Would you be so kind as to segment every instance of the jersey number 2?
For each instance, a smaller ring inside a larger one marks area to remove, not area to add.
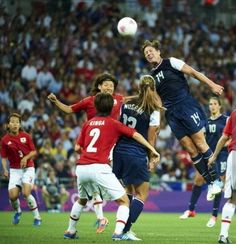
[[[94,147],[94,145],[98,139],[98,138],[100,134],[100,129],[96,128],[95,128],[91,130],[89,134],[92,138],[92,139],[87,148],[87,152],[97,152],[97,147]]]

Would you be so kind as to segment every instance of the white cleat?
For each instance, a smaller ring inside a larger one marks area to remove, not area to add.
[[[196,213],[195,211],[186,210],[179,218],[179,219],[183,220],[188,218],[191,217],[195,217]]]
[[[122,240],[135,241],[141,241],[141,239],[137,237],[131,232],[130,231],[128,232],[123,234],[122,239]]]
[[[208,190],[207,195],[206,199],[207,197],[207,201],[211,201],[214,200],[215,196],[212,192],[213,184],[209,184],[211,185],[208,185]]]
[[[217,219],[215,216],[212,216],[207,223],[206,226],[210,228],[214,227],[216,223]]]

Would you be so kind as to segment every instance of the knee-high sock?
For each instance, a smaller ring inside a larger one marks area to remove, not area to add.
[[[129,207],[128,207],[124,205],[120,205],[117,211],[116,220],[116,224],[114,233],[119,234],[121,234],[122,233],[125,226],[127,222],[129,215]]]
[[[208,167],[206,163],[201,154],[198,154],[196,157],[192,158],[193,163],[195,167],[202,176],[208,185],[209,184],[210,184],[212,180],[211,176],[208,171]]]
[[[95,213],[97,217],[97,219],[102,219],[104,218],[103,213],[103,201],[99,194],[95,193],[97,194],[94,194],[93,199],[94,202],[93,203]]]
[[[231,222],[231,220],[233,216],[235,211],[235,206],[236,208],[235,204],[229,203],[227,201],[223,207],[222,212],[221,229],[220,235],[222,235],[226,237],[228,237],[228,233]]]
[[[208,170],[209,173],[211,177],[211,180],[214,181],[219,178],[219,176],[217,170],[215,162]],[[206,152],[202,153],[203,159],[205,161],[206,165],[208,164],[208,160],[212,155],[213,153],[211,149],[209,148]]]
[[[201,194],[202,190],[202,186],[200,186],[194,185],[192,191],[191,198],[189,204],[189,210],[192,211],[194,210],[198,200]]]
[[[19,199],[15,200],[16,201],[9,200],[11,205],[14,210],[15,211],[19,213],[22,212],[22,211],[20,207],[20,203]]]
[[[81,213],[83,210],[84,206],[80,204],[77,201],[73,204],[70,215],[69,225],[67,230],[71,233],[74,233],[76,230],[77,221],[79,220]]]
[[[34,218],[39,219],[41,219],[38,209],[36,201],[33,195],[29,195],[26,199],[29,209],[30,209],[34,216]]]
[[[132,224],[135,223],[135,222],[141,213],[143,209],[144,205],[144,201],[143,203],[140,199],[134,198],[131,203],[130,208],[130,212],[129,217],[124,229],[124,232],[128,232],[131,228]]]
[[[218,216],[218,213],[221,200],[222,195],[222,191],[221,193],[217,194],[214,199],[213,204],[213,206],[212,215],[216,217]]]

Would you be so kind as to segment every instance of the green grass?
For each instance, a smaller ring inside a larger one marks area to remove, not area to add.
[[[76,242],[81,243],[115,243],[110,239],[114,229],[115,213],[104,213],[109,219],[110,223],[105,232],[99,235],[95,233],[95,228],[93,225],[95,218],[94,213],[83,213],[77,227],[79,236],[80,236],[79,240],[64,240],[63,237],[64,230],[67,229],[69,213],[41,213],[43,221],[41,227],[33,227],[32,224],[33,219],[31,213],[27,212],[23,212],[19,225],[15,226],[11,225],[12,212],[0,212],[0,244],[15,243],[33,243],[31,244],[44,243],[46,244]],[[142,213],[137,223],[133,226],[132,230],[143,240],[141,243],[176,244],[180,243],[183,244],[198,244],[217,243],[217,239],[220,231],[220,222],[219,220],[214,228],[208,228],[205,226],[210,214],[198,214],[195,218],[191,218],[186,220],[179,220],[179,214]],[[230,237],[234,244],[236,242],[236,223],[232,223],[230,230]]]

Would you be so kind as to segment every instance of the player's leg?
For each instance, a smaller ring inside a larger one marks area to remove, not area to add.
[[[22,180],[22,173],[23,173],[21,169],[10,169],[10,177],[8,186],[9,200],[11,205],[15,212],[13,217],[12,222],[13,224],[17,224],[20,222],[20,218],[22,213],[20,206],[19,195],[21,191]]]
[[[76,231],[77,223],[83,210],[87,203],[87,199],[80,198],[80,199],[73,204],[70,214],[70,218],[68,227],[64,234],[64,239],[76,239],[79,237],[76,235],[77,229]]]
[[[124,233],[125,233],[134,240],[142,240],[133,235],[133,234],[130,230],[132,226],[133,223],[135,223],[143,210],[144,206],[144,204],[148,196],[149,188],[149,182],[143,182],[142,184],[136,185],[133,186],[135,190],[135,196],[132,201],[130,207],[130,211],[129,218],[126,225],[124,229]]]
[[[224,205],[222,210],[221,225],[221,229],[219,238],[218,242],[221,243],[230,243],[228,237],[231,221],[235,212],[236,206],[236,166],[235,162],[236,158],[236,151],[231,151],[231,152],[228,157],[227,164],[226,176],[224,197],[229,199]]]
[[[180,219],[186,219],[190,217],[194,217],[196,215],[195,208],[196,205],[201,194],[202,190],[202,186],[205,182],[202,176],[196,171],[195,177],[194,179],[194,183],[190,200],[189,205],[189,209],[185,211],[183,215],[180,216]]]
[[[95,192],[93,196],[93,203],[94,209],[97,219],[96,223],[95,225],[97,226],[96,233],[99,234],[103,232],[108,224],[108,220],[103,214],[103,201],[99,193]]]
[[[23,196],[26,201],[28,206],[32,213],[34,218],[33,224],[36,226],[40,226],[41,224],[41,219],[38,208],[37,203],[33,195],[31,194],[32,186],[31,184],[23,183],[22,188],[22,192]]]
[[[222,182],[225,182],[225,175],[226,171],[227,159],[228,154],[227,151],[226,152],[222,152],[219,154],[215,163],[216,165],[217,171],[220,176]],[[217,219],[218,214],[221,200],[222,196],[222,192],[218,194],[217,194],[214,199],[213,204],[212,215],[206,225],[206,226],[210,228],[215,226]]]
[[[197,149],[202,155],[203,157],[204,162],[205,160],[206,165],[208,164],[208,160],[211,156],[212,158],[213,153],[209,146],[208,145],[205,138],[204,132],[205,131],[201,130],[196,133],[191,135],[191,138]],[[219,175],[216,168],[216,164],[213,164],[211,168],[208,169],[208,171],[211,176],[212,181],[219,180]],[[221,189],[223,186],[223,184],[221,184]]]
[[[25,170],[22,177],[22,192],[23,196],[27,203],[29,208],[33,214],[34,218],[33,224],[36,226],[40,226],[41,224],[41,219],[38,208],[37,203],[34,197],[31,193],[33,187],[35,175],[35,169],[32,167],[30,167]]]
[[[212,180],[210,175],[208,171],[208,167],[206,163],[203,159],[203,157],[201,153],[200,154],[194,143],[192,139],[188,136],[184,136],[184,137],[180,139],[180,143],[185,149],[189,154],[192,160],[194,165],[197,170],[207,183],[208,184],[210,184]]]

